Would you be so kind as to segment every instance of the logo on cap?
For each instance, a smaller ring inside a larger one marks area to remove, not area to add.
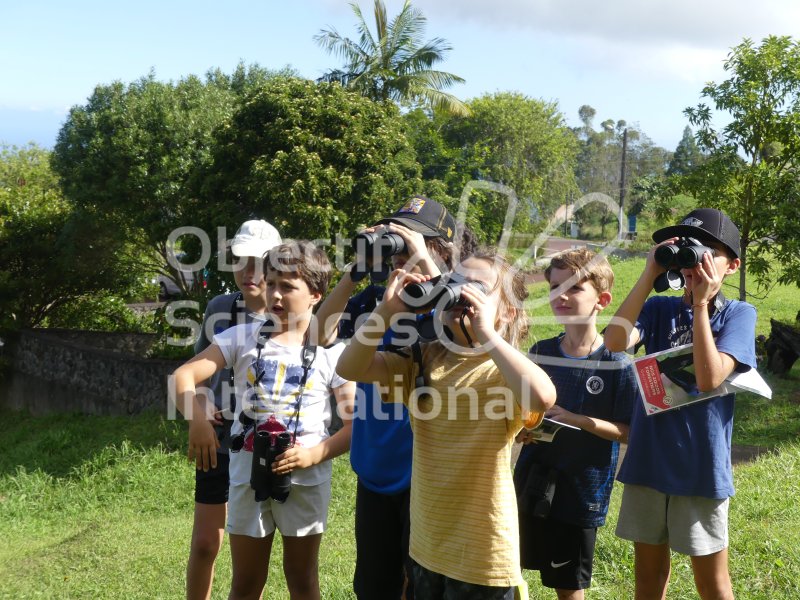
[[[402,208],[397,211],[397,213],[407,213],[418,214],[421,210],[425,204],[426,200],[422,198],[415,197],[409,200]]]
[[[703,224],[703,221],[699,219],[692,217],[690,217],[685,219],[682,223],[682,225],[686,225],[690,226],[699,227]]]

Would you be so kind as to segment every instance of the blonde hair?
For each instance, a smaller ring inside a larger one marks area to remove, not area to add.
[[[611,290],[614,282],[614,273],[608,261],[604,255],[596,253],[584,247],[565,251],[553,257],[549,265],[544,272],[545,278],[549,283],[552,269],[567,270],[578,276],[580,282],[589,281],[599,294]]]
[[[500,297],[498,314],[513,311],[517,313],[516,317],[508,320],[504,320],[498,332],[507,342],[516,347],[526,337],[528,330],[528,319],[524,309],[524,303],[529,295],[523,272],[511,265],[504,256],[491,249],[480,249],[467,258],[478,259],[491,264],[497,276],[497,283],[494,289],[498,289]]]

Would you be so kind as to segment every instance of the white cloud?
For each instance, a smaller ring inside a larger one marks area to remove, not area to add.
[[[441,20],[473,22],[481,26],[503,30],[522,29],[618,42],[677,43],[688,46],[708,48],[731,47],[747,37],[759,40],[769,34],[793,35],[800,20],[800,4],[794,0],[762,0],[757,5],[750,0],[612,0],[608,3],[591,0],[415,0],[414,4],[426,14]],[[390,14],[394,3],[389,2]]]

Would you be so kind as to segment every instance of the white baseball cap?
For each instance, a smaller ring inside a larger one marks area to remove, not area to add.
[[[256,257],[261,258],[272,248],[282,243],[281,237],[275,227],[263,220],[250,220],[245,222],[241,225],[230,243],[231,252],[234,256],[241,257]]]

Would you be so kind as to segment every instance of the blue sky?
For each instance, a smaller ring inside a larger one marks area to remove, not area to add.
[[[681,111],[698,103],[704,82],[724,79],[723,62],[730,48],[747,36],[758,41],[768,34],[793,35],[800,20],[800,4],[794,0],[761,0],[758,5],[746,0],[527,0],[415,0],[428,19],[427,37],[443,37],[454,46],[442,68],[464,77],[467,82],[450,90],[464,100],[496,91],[512,90],[558,103],[570,125],[576,125],[579,105],[590,104],[597,110],[596,126],[607,117],[635,123],[658,144],[673,150],[687,122]],[[174,0],[101,1],[3,0],[0,11],[3,32],[0,36],[0,143],[19,145],[32,141],[51,148],[70,107],[85,102],[95,85],[119,80],[129,83],[153,70],[159,80],[175,80],[218,67],[230,73],[239,61],[276,69],[290,64],[304,76],[314,79],[339,62],[316,45],[311,37],[324,27],[335,27],[341,34],[356,38],[353,14],[345,0],[229,0],[225,2]],[[386,1],[390,16],[399,11],[403,0]],[[372,0],[359,1],[365,16],[371,19]]]

